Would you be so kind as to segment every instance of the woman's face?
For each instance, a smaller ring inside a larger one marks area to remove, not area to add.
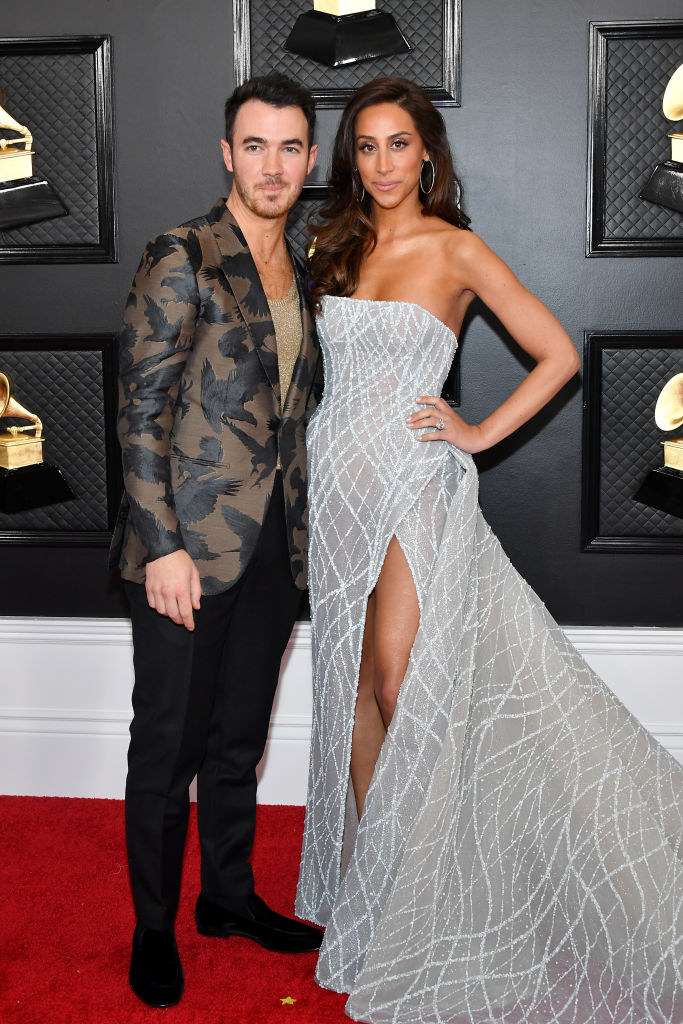
[[[429,159],[428,154],[411,116],[397,104],[388,102],[364,108],[357,116],[355,126],[355,151],[356,165],[365,190],[379,206],[388,209],[397,207],[408,197],[418,198],[419,179],[423,161]]]

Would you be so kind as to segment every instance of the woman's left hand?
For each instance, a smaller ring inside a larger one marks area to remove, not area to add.
[[[419,441],[432,441],[436,440],[447,441],[462,451],[471,454],[479,452],[487,448],[480,426],[469,424],[460,417],[443,398],[434,396],[421,396],[416,399],[416,403],[424,407],[408,417],[407,424],[410,429],[433,428],[433,432],[425,433],[418,438]]]

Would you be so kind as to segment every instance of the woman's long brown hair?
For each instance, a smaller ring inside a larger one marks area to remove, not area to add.
[[[434,167],[434,184],[428,194],[419,185],[423,216],[437,216],[459,228],[467,228],[470,220],[458,207],[462,197],[462,186],[455,174],[444,121],[421,88],[405,79],[382,76],[356,90],[344,109],[334,142],[330,180],[331,195],[317,212],[318,220],[307,227],[314,238],[314,250],[310,260],[312,281],[311,298],[314,309],[320,311],[322,297],[326,294],[349,296],[357,289],[361,262],[372,250],[376,243],[371,200],[367,194],[362,198],[362,185],[356,167],[355,123],[359,112],[367,107],[387,102],[397,104],[411,116]]]

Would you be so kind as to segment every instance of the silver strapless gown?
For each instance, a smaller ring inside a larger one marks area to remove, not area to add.
[[[404,423],[418,394],[439,394],[457,343],[448,327],[416,304],[327,297],[319,324],[326,374],[326,392],[308,430],[311,529],[310,574],[314,667],[314,708],[309,791],[296,913],[327,927],[316,976],[321,986],[350,994],[346,1012],[355,1020],[409,1024],[665,1024],[683,1023],[683,771],[590,669],[504,554],[477,506],[477,476],[473,460],[446,442],[420,443]],[[349,761],[365,610],[392,535],[396,535],[412,570],[422,617],[396,710],[375,771],[360,824],[351,820]]]

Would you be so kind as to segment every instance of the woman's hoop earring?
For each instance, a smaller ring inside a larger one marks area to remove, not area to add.
[[[356,179],[354,174],[353,181],[353,192],[355,197],[359,203],[362,203],[365,197],[365,190],[360,173],[356,167],[355,172],[358,176],[358,181],[360,185],[361,189],[360,197],[358,194]]]
[[[435,167],[430,158],[429,160],[423,161],[420,176],[420,188],[424,195],[428,195],[432,192],[435,182]],[[425,187],[422,180],[422,173],[426,164],[429,164],[431,169],[431,182],[429,188]]]

